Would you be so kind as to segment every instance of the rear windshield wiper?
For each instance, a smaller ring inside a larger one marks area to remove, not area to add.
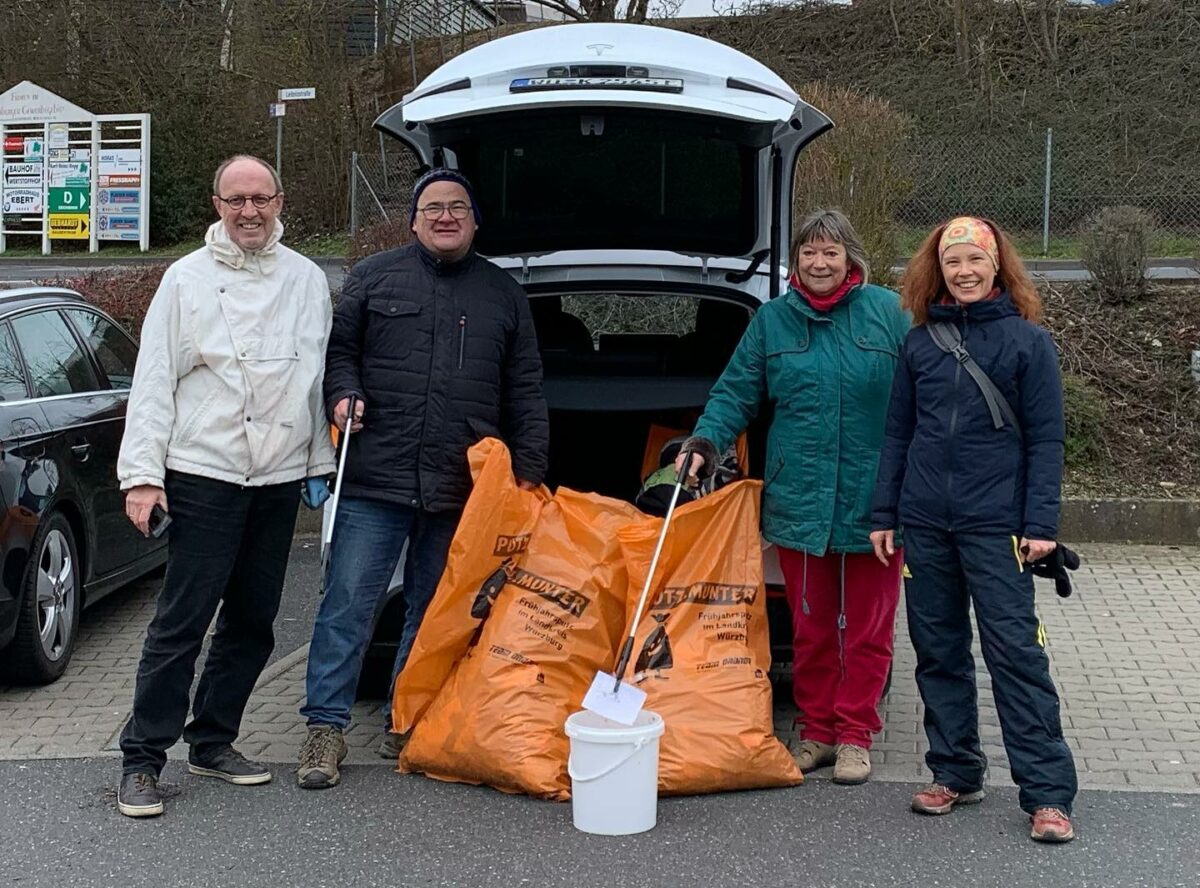
[[[743,283],[751,278],[757,271],[759,267],[768,257],[770,253],[770,249],[764,249],[759,251],[751,256],[751,261],[747,268],[741,271],[733,271],[727,272],[725,278],[727,282],[735,284]]]

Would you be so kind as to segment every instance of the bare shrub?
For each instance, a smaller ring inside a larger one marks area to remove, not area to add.
[[[1082,243],[1082,259],[1093,278],[1093,289],[1102,301],[1116,304],[1140,301],[1147,292],[1146,269],[1155,222],[1152,216],[1140,208],[1129,206],[1106,207],[1090,219]]]
[[[797,216],[817,207],[837,207],[846,213],[865,243],[875,281],[892,283],[891,269],[897,258],[897,212],[912,189],[912,178],[908,168],[908,140],[911,129],[909,120],[886,101],[847,87],[818,82],[799,87],[799,95],[833,119],[836,127],[807,146],[797,164],[794,208]]]
[[[102,269],[78,277],[42,282],[58,286],[62,286],[78,291],[87,301],[105,311],[135,336],[139,335],[146,312],[169,263],[155,263]]]
[[[414,238],[407,217],[401,218],[393,216],[387,220],[359,229],[352,237],[347,258],[349,265],[380,252],[392,249],[408,243]]]

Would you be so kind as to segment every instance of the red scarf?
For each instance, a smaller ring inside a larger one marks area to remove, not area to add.
[[[820,296],[813,294],[801,283],[798,274],[793,273],[789,280],[791,287],[806,300],[813,309],[820,312],[828,312],[844,298],[848,292],[863,283],[863,274],[857,266],[851,265],[847,277],[837,289],[826,295]]]

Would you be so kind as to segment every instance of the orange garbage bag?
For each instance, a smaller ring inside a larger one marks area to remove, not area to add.
[[[569,799],[570,783],[566,769],[569,748],[563,725],[568,715],[576,711],[597,670],[611,668],[626,620],[627,576],[616,531],[642,516],[631,504],[593,494],[578,493],[561,487],[543,508],[519,562],[508,565],[480,632],[422,718],[418,720],[400,758],[400,770],[449,781],[489,785],[501,790],[557,800]]]
[[[774,734],[771,687],[769,682],[770,650],[759,529],[760,481],[741,481],[675,510],[643,615],[637,628],[631,666],[634,683],[648,694],[645,707],[663,716],[666,730],[660,742],[659,789],[663,794],[687,794],[798,785],[804,780],[790,753]],[[629,617],[632,621],[662,524],[660,519],[648,519],[619,531],[621,547],[629,572]]]
[[[519,564],[544,506],[551,496],[545,487],[532,491],[521,490],[514,482],[509,451],[501,441],[488,437],[470,448],[468,455],[474,486],[450,546],[446,568],[424,617],[409,657],[393,689],[392,722],[395,731],[409,732],[444,685],[456,662],[461,659],[481,624],[479,609],[486,606],[487,591],[479,594],[503,566],[507,569]]]

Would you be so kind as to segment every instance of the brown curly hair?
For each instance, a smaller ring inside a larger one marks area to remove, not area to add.
[[[909,262],[901,282],[902,306],[912,313],[914,325],[926,323],[929,306],[947,296],[948,290],[941,270],[938,248],[943,231],[951,219],[938,226],[927,236]],[[1040,322],[1042,315],[1042,300],[1018,252],[1008,237],[996,223],[987,218],[976,217],[989,226],[996,235],[999,258],[999,268],[996,274],[996,285],[1008,293],[1021,316],[1032,323]]]

